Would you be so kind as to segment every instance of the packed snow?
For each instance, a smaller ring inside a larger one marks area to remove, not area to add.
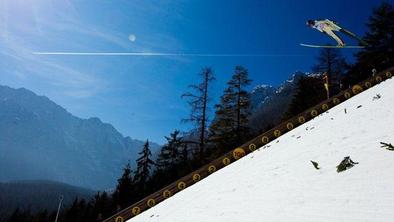
[[[390,79],[356,96],[301,126],[225,168],[132,219],[128,222],[231,222],[282,221],[302,222],[365,221],[394,221],[394,152],[381,147],[380,142],[394,143],[394,80]],[[359,164],[341,173],[337,173],[336,166],[347,156]],[[319,163],[320,170],[315,169],[310,160]],[[377,93],[382,98],[376,98]]]

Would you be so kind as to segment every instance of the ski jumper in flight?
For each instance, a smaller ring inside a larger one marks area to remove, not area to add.
[[[359,41],[362,45],[366,46],[367,44],[366,42],[349,31],[341,27],[336,23],[333,21],[326,19],[324,20],[309,20],[307,21],[307,25],[312,28],[316,29],[328,35],[334,39],[338,44],[338,47],[344,47],[345,43],[339,36],[334,33],[334,31],[338,31],[348,35],[353,38]]]

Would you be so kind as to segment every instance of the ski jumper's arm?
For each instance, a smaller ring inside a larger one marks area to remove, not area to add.
[[[313,24],[313,28],[314,28],[321,32],[325,32],[323,30],[324,22],[322,21],[316,20],[314,26]]]

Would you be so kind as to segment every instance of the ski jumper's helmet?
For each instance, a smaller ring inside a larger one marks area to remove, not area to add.
[[[311,26],[315,25],[315,21],[313,20],[308,20],[306,24],[309,26]]]

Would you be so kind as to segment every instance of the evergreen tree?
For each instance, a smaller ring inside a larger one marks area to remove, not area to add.
[[[215,106],[216,111],[215,114],[215,118],[210,128],[211,136],[211,140],[220,147],[222,148],[228,149],[240,144],[247,137],[248,131],[247,125],[250,114],[249,110],[250,100],[250,95],[245,88],[252,82],[248,77],[248,70],[241,66],[236,66],[235,71],[232,77],[227,83],[228,85],[220,99],[220,103]]]
[[[19,208],[17,208],[8,219],[7,221],[10,222],[24,222],[26,218],[24,217],[27,216],[22,213],[24,212],[21,212]]]
[[[380,70],[390,67],[394,65],[394,10],[393,5],[387,2],[384,2],[377,8],[373,10],[373,13],[368,22],[367,25],[369,29],[364,38],[369,44],[364,50],[360,51],[357,55],[358,65],[365,69],[370,70],[373,68]]]
[[[78,205],[79,201],[78,198],[75,198],[72,205],[69,207],[65,214],[65,220],[68,222],[77,221],[79,213],[80,210]]]
[[[184,166],[188,165],[189,159],[189,154],[188,147],[186,143],[182,142],[180,145],[179,156],[179,163]]]
[[[147,190],[147,183],[150,177],[150,170],[152,165],[154,165],[154,160],[153,162],[150,158],[152,155],[149,146],[149,141],[147,140],[143,147],[143,150],[139,153],[140,157],[137,160],[137,169],[135,173],[134,180],[134,182],[137,186],[140,193],[140,194],[144,194]]]
[[[122,174],[121,178],[118,179],[118,183],[115,191],[113,194],[113,198],[115,202],[115,204],[119,205],[122,207],[124,207],[131,203],[133,196],[133,183],[132,172],[131,168],[130,163],[127,163],[123,170],[123,174]]]
[[[95,217],[93,215],[93,207],[91,202],[89,200],[89,202],[83,199],[80,202],[80,208],[82,209],[80,214],[79,217],[81,222],[88,221],[94,221],[95,219]]]
[[[378,7],[373,10],[373,14],[371,15],[367,24],[368,30],[363,38],[368,44],[368,46],[356,54],[357,62],[352,68],[347,79],[350,85],[365,79],[366,78],[371,76],[371,70],[374,69],[381,71],[387,68],[394,66],[394,9],[392,4],[388,2],[384,2]]]
[[[170,138],[166,136],[165,138],[167,142],[162,148],[157,161],[157,167],[163,169],[169,169],[173,167],[178,164],[181,160],[181,156],[182,152],[184,152],[185,145],[182,140],[182,139],[183,138],[179,137],[180,130],[175,130],[174,132],[170,134]]]
[[[103,221],[103,220],[111,215],[113,206],[111,205],[113,204],[111,199],[108,195],[107,192],[103,191],[105,192],[98,192],[91,201],[92,208],[93,208],[91,216],[91,220],[95,219],[95,221]]]
[[[101,192],[103,193],[97,193],[95,196],[93,201],[94,215],[95,216],[97,221],[101,221],[106,217],[110,216],[111,212],[111,206],[112,204],[110,199],[107,193],[105,192]]]
[[[32,222],[49,222],[49,218],[50,220],[48,213],[48,211],[46,210],[42,210],[44,211],[41,211],[35,214],[32,219]]]
[[[185,174],[190,172],[191,168],[188,161],[188,156],[187,144],[183,141],[183,137],[179,135],[180,131],[176,130],[171,133],[169,137],[165,137],[168,142],[163,146],[156,162],[157,167],[152,177],[152,185],[157,189],[172,182]]]
[[[320,52],[317,58],[317,63],[312,68],[313,71],[319,73],[323,73],[327,76],[328,80],[328,88],[331,95],[337,94],[340,90],[340,82],[342,78],[346,72],[348,68],[348,66],[344,58],[338,49],[328,48],[323,48]]]
[[[208,119],[208,111],[209,95],[208,91],[209,91],[209,83],[215,79],[213,74],[212,69],[207,67],[202,70],[200,74],[201,79],[201,83],[197,85],[188,85],[195,93],[188,92],[182,95],[182,98],[188,98],[188,103],[191,108],[191,112],[189,118],[183,120],[183,121],[190,122],[194,123],[197,131],[199,135],[199,159],[202,160],[204,156],[204,153],[206,141],[206,131]]]
[[[79,222],[86,221],[82,219],[85,217],[85,216],[87,205],[86,201],[83,199],[82,199],[78,202],[77,207],[78,210],[77,215],[77,220],[75,221]]]
[[[285,115],[284,119],[287,119],[302,112],[307,109],[317,104],[326,99],[326,93],[322,83],[324,83],[321,77],[312,77],[304,76],[299,79],[296,87],[296,91],[287,111]]]

